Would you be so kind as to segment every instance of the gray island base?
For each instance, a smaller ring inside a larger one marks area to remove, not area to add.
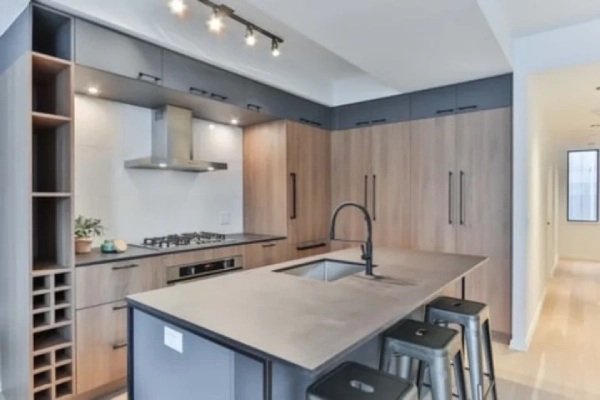
[[[276,271],[324,259],[345,262],[360,262],[360,249],[350,249],[140,294],[129,297],[129,400],[303,400],[307,387],[319,377],[344,361],[351,360],[376,368],[378,364],[381,335],[389,328],[434,298],[443,291],[454,286],[486,261],[486,257],[421,252],[394,249],[374,248],[375,273],[379,278],[370,278],[360,272],[330,282]]]

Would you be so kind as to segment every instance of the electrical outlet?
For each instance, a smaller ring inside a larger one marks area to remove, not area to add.
[[[231,217],[231,213],[229,212],[223,211],[221,212],[220,213],[220,221],[221,225],[229,225],[230,223]]]

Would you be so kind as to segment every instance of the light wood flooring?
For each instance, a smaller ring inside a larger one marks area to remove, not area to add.
[[[498,378],[498,392],[501,400],[549,400],[570,399],[577,400],[600,399],[600,263],[577,261],[563,261],[558,265],[555,276],[549,281],[547,296],[530,349],[527,353],[511,351],[507,346],[497,344],[494,348],[495,361]],[[113,400],[127,400],[126,395],[121,395]]]

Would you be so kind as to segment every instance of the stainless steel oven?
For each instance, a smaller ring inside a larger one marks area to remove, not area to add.
[[[167,285],[171,286],[177,284],[190,282],[195,280],[202,279],[236,271],[240,271],[243,267],[242,263],[243,257],[240,256],[231,257],[201,262],[190,264],[173,266],[167,268]]]

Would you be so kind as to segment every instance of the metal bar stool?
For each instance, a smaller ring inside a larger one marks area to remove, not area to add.
[[[417,400],[417,388],[410,382],[354,362],[346,362],[313,383],[307,390],[306,400]]]
[[[415,359],[426,364],[429,368],[433,400],[448,400],[453,397],[451,380],[452,376],[451,360],[454,360],[454,374],[458,391],[458,397],[462,400],[466,399],[466,389],[463,365],[461,338],[459,332],[455,330],[408,319],[401,322],[384,336],[379,369],[389,373],[392,358],[400,356],[401,366],[399,373],[400,377],[411,380],[413,362]]]
[[[467,348],[472,397],[475,400],[485,400],[491,392],[493,400],[497,400],[497,393],[490,327],[489,310],[486,304],[449,297],[439,297],[427,306],[426,317],[427,322],[440,325],[455,324],[461,325],[464,329]],[[488,373],[483,372],[482,347],[485,354]],[[488,389],[484,394],[484,376],[489,377],[490,385]]]

